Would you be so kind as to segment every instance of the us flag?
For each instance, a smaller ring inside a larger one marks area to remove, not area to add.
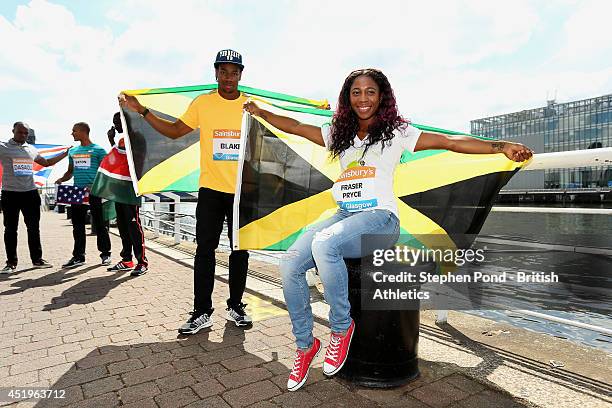
[[[89,204],[89,189],[86,187],[79,187],[68,185],[58,185],[56,189],[56,204]]]

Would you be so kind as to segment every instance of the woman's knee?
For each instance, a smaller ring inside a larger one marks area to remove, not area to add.
[[[305,256],[298,251],[289,249],[286,253],[281,259],[280,262],[279,267],[282,280],[285,282],[291,279],[292,277],[297,276],[306,272],[303,266],[305,262]]]
[[[334,239],[335,238],[333,233],[327,230],[324,230],[316,233],[312,242],[311,247],[312,252],[314,260],[321,259],[325,259],[325,257],[335,255],[337,251]]]

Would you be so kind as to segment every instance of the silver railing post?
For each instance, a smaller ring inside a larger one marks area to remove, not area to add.
[[[159,237],[160,225],[160,218],[157,214],[157,210],[158,212],[159,210],[161,199],[160,195],[154,194],[152,197],[154,201],[153,204],[153,226],[155,237],[157,238]]]
[[[174,240],[176,244],[181,243],[181,225],[180,218],[181,198],[178,194],[165,192],[163,194],[174,201],[174,221],[173,219],[174,225]]]

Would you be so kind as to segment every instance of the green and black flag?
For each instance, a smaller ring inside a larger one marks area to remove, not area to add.
[[[300,137],[282,132],[260,118],[247,115],[243,121],[243,152],[238,185],[240,189],[234,207],[234,247],[242,249],[286,250],[308,225],[331,216],[337,208],[330,189],[341,172],[338,160],[332,161],[326,149]],[[440,150],[432,150],[413,153],[406,152],[396,170],[394,188],[398,203],[402,236],[408,237],[410,246],[432,247],[437,246],[464,248],[470,245],[463,236],[479,232],[491,208],[493,200],[498,192],[519,169],[523,164],[511,161],[501,154],[472,155]],[[259,105],[270,111],[295,118],[301,122],[319,126],[331,120],[332,112],[318,109],[285,110],[280,106],[270,106],[258,101]],[[449,134],[461,133],[414,124],[416,128]]]

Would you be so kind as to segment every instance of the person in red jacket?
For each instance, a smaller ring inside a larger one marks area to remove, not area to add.
[[[122,260],[107,270],[113,272],[131,271],[131,276],[140,276],[148,272],[148,262],[145,253],[145,243],[144,234],[140,219],[139,209],[139,205],[130,203],[117,201],[115,197],[107,197],[114,202],[117,217],[116,219],[122,244],[122,248],[120,254]],[[128,165],[125,147],[125,139],[121,137],[115,147],[115,137],[116,133],[123,133],[120,113],[118,112],[113,115],[113,125],[107,133],[110,143],[114,146],[109,155],[112,154],[115,164],[127,169]],[[131,193],[129,198],[136,198],[132,188],[130,184]],[[137,262],[135,266],[132,257],[132,252]]]

